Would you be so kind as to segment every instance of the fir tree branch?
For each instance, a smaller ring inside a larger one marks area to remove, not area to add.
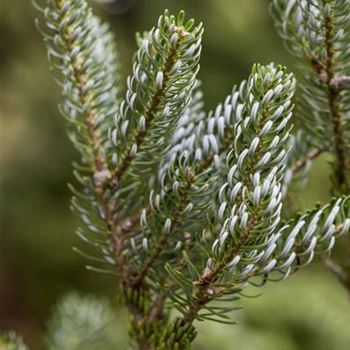
[[[346,271],[338,264],[333,260],[333,259],[329,258],[325,261],[325,265],[326,267],[339,281],[347,290],[350,294],[350,277]]]
[[[184,23],[184,15],[183,11],[176,18],[165,11],[164,15],[160,17],[157,28],[154,28],[142,38],[133,69],[133,75],[128,78],[128,89],[125,100],[121,105],[120,112],[116,122],[116,127],[113,131],[111,137],[117,148],[116,158],[117,164],[114,174],[116,183],[127,170],[137,177],[142,165],[143,176],[148,175],[154,170],[154,163],[160,155],[164,154],[168,147],[168,141],[166,137],[171,136],[180,116],[187,105],[196,81],[202,31],[201,24],[193,28],[193,20]],[[128,170],[132,163],[132,170]]]
[[[170,50],[165,62],[163,72],[164,76],[162,86],[160,89],[157,89],[151,100],[150,106],[145,113],[145,128],[139,131],[133,136],[132,145],[126,150],[125,155],[116,169],[114,173],[115,178],[118,179],[121,177],[128,167],[133,159],[131,150],[135,144],[137,149],[140,147],[146,136],[147,132],[148,132],[156,112],[157,112],[162,99],[164,97],[169,78],[170,73],[175,63],[175,58],[177,53],[178,43],[176,46]],[[180,36],[179,41],[183,40],[184,36]]]
[[[90,90],[86,87],[91,78],[86,72],[85,65],[88,58],[83,50],[78,48],[77,43],[76,30],[73,25],[66,25],[62,27],[62,31],[60,37],[62,41],[63,50],[67,53],[68,61],[72,68],[72,79],[78,92],[78,99],[79,107],[83,112],[85,120],[88,137],[93,153],[93,164],[96,172],[104,172],[107,170],[107,166],[100,135],[96,128],[96,111],[92,106],[92,96]],[[71,12],[67,7],[66,1],[62,0],[56,0],[52,5],[59,16],[58,20],[64,23],[70,23],[72,14],[74,14],[74,7]],[[100,187],[101,183],[97,181],[96,184],[98,192],[102,191]],[[87,7],[86,3],[82,2],[83,8]],[[87,9],[85,13],[87,13],[91,16]],[[54,55],[53,51],[48,52]],[[78,54],[80,50],[82,54]]]
[[[79,231],[78,235],[88,243],[92,243],[102,250],[106,263],[110,264],[110,251],[103,246],[110,243],[110,234],[115,229],[113,207],[109,197],[105,195],[105,185],[110,176],[109,164],[108,130],[118,105],[119,82],[118,77],[117,55],[113,37],[110,33],[107,26],[103,24],[94,16],[85,0],[50,0],[42,11],[44,15],[47,31],[42,33],[47,47],[51,65],[59,72],[64,100],[60,109],[64,117],[68,120],[69,136],[82,157],[81,165],[75,165],[75,175],[83,188],[83,193],[71,188],[75,196],[72,200],[72,206],[89,230],[89,234]],[[98,239],[95,234],[101,235]],[[105,242],[101,243],[102,236]]]
[[[161,168],[160,177],[172,167],[175,174],[178,171],[188,173],[182,181],[176,177],[167,179],[171,183],[167,185],[170,189],[168,195],[176,205],[172,210],[170,231],[165,235],[162,224],[158,229],[150,228],[151,234],[157,238],[153,252],[147,258],[142,264],[141,271],[138,275],[137,281],[139,281],[141,273],[146,277],[146,271],[156,262],[160,259],[162,251],[168,248],[169,241],[174,240],[173,232],[178,229],[184,231],[184,222],[189,221],[188,212],[182,211],[187,207],[192,205],[191,211],[200,211],[201,202],[195,204],[197,195],[201,192],[190,194],[191,187],[200,188],[201,177],[210,177],[215,179],[215,173],[220,170],[218,166],[218,157],[225,155],[230,149],[227,145],[233,144],[234,140],[234,132],[232,131],[237,115],[239,109],[241,105],[238,101],[243,102],[238,98],[239,92],[234,88],[232,94],[227,97],[223,106],[220,103],[215,112],[209,112],[209,118],[205,118],[205,114],[202,110],[201,93],[195,92],[193,100],[190,106],[185,112],[182,120],[180,119],[179,126],[174,135],[174,143],[168,154],[168,158],[165,166]],[[199,232],[203,227],[199,226],[200,219],[197,215],[194,219],[198,227],[190,229]],[[178,203],[173,188],[176,183],[181,186],[178,192]],[[211,137],[210,142],[211,148],[202,140],[209,136]],[[180,254],[175,265],[181,265],[182,257]],[[166,218],[161,220],[157,213],[154,220],[163,222]],[[243,81],[240,86],[240,90],[244,89],[247,82]],[[184,243],[185,237],[183,237],[176,243]],[[195,141],[192,132],[197,129]],[[222,127],[222,123],[225,118],[226,127]],[[177,223],[181,223],[181,227],[177,228]],[[214,133],[219,130],[219,137]],[[215,188],[215,180],[211,187]],[[169,206],[166,206],[166,210],[169,211]],[[224,116],[219,115],[224,111]],[[186,165],[182,170],[182,164]],[[159,275],[155,277],[159,280]],[[211,133],[207,136],[206,132]],[[207,188],[210,184],[206,183]]]
[[[133,162],[132,176],[133,184],[137,184],[136,177],[149,175],[149,168],[142,167],[138,170],[137,165],[143,163],[145,158],[149,167],[167,148],[167,140],[162,141],[162,137],[174,129],[179,116],[187,105],[191,91],[195,83],[202,30],[200,25],[191,30],[194,21],[191,20],[184,24],[184,12],[179,13],[177,20],[166,11],[158,22],[158,26],[145,35],[137,55],[137,60],[134,66],[134,75],[128,81],[128,90],[124,106],[128,104],[127,108],[122,107],[117,123],[120,127],[121,132],[126,135],[126,147],[118,138],[118,128],[113,131],[112,136],[117,147],[121,149],[126,148],[122,152],[122,157],[115,170],[114,181],[119,188],[128,187],[126,183],[117,184],[121,177]],[[125,239],[124,235],[116,235],[115,242],[117,251],[116,258],[119,259]],[[130,200],[135,202],[134,198],[137,193],[135,185],[130,192]],[[133,110],[137,117],[127,119],[129,110]],[[139,123],[135,123],[138,117]]]
[[[312,149],[305,155],[305,157],[300,159],[297,161],[292,165],[291,169],[294,174],[297,173],[302,170],[305,166],[307,162],[315,160],[318,157],[325,152],[327,148],[323,147],[316,147]]]
[[[313,161],[325,152],[329,150],[329,146],[327,145],[313,146],[311,138],[303,130],[299,130],[296,134],[291,136],[291,149],[289,153],[286,172],[283,180],[282,191],[283,195],[287,200],[291,199],[291,186],[293,192],[299,192],[304,188],[307,183],[309,174],[313,164]],[[288,211],[292,212],[293,203],[289,202]]]
[[[217,238],[212,247],[216,261],[208,262],[199,279],[192,284],[199,286],[194,298],[189,300],[189,306],[184,315],[184,323],[192,322],[199,310],[211,300],[218,291],[219,295],[222,289],[209,288],[233,258],[246,244],[253,237],[257,230],[256,226],[268,205],[262,198],[254,200],[255,205],[250,209],[249,215],[244,214],[245,191],[254,191],[254,185],[248,175],[255,171],[268,177],[270,182],[283,168],[283,147],[289,134],[284,129],[290,116],[290,99],[294,86],[292,81],[285,85],[284,80],[292,77],[283,74],[282,68],[276,68],[271,65],[266,67],[255,66],[247,85],[247,91],[244,95],[248,98],[246,109],[237,119],[235,127],[234,145],[236,148],[232,149],[228,156],[228,164],[234,164],[228,174],[228,183],[223,185],[222,189],[228,188],[232,193],[229,200],[220,199],[221,203],[218,213],[218,222],[222,222],[225,211],[234,220],[236,208],[243,208],[236,214],[242,217],[241,229],[236,233],[237,237],[231,245],[224,243],[228,236],[227,227],[230,219],[225,220],[220,236],[220,244]],[[268,221],[266,229],[273,230],[277,222],[279,208]],[[271,143],[270,136],[266,136],[271,130],[275,124],[277,139],[272,143],[274,148],[268,147]],[[274,163],[261,173],[258,168],[266,166],[267,151]],[[235,180],[245,189],[236,191],[232,176],[237,171]],[[276,109],[275,101],[279,100],[284,107]],[[247,113],[247,119],[243,113]],[[231,196],[235,192],[237,196]],[[276,154],[274,158],[271,153]],[[250,135],[248,130],[252,130]],[[222,254],[217,252],[222,250]]]
[[[347,19],[344,14],[349,12],[349,4],[345,1],[325,0],[305,1],[283,0],[273,0],[271,7],[275,19],[278,32],[284,40],[290,50],[299,60],[298,65],[303,76],[300,85],[302,92],[298,110],[303,126],[313,137],[315,145],[320,144],[330,139],[334,156],[334,188],[340,193],[349,193],[350,187],[349,171],[350,163],[350,151],[349,146],[350,142],[349,125],[347,114],[349,108],[348,87],[349,66],[347,62],[346,52],[349,48],[350,29],[345,25]]]
[[[301,87],[303,93],[299,109],[299,113],[303,120],[306,128],[312,136],[316,145],[329,140],[334,159],[333,166],[333,193],[343,193],[348,194],[350,190],[350,141],[348,113],[350,109],[349,98],[349,69],[348,58],[350,31],[347,25],[350,5],[347,1],[323,0],[305,1],[283,0],[273,0],[271,6],[272,12],[276,20],[276,26],[279,33],[287,44],[292,54],[300,58],[299,66],[303,77]]]
[[[335,173],[337,181],[340,187],[344,187],[344,193],[350,193],[350,171],[349,166],[350,166],[346,143],[348,141],[344,132],[344,127],[346,123],[343,119],[338,103],[339,96],[342,90],[338,89],[335,89],[332,83],[335,77],[334,56],[335,52],[334,47],[334,41],[335,30],[332,15],[331,0],[323,0],[325,16],[324,18],[325,32],[324,44],[326,49],[326,64],[325,69],[327,89],[329,109],[330,110],[334,136],[334,147],[337,160]],[[320,77],[320,82],[322,78]]]
[[[186,181],[183,188],[181,188],[179,192],[180,197],[180,201],[176,203],[174,210],[173,210],[171,218],[169,218],[172,226],[168,228],[167,221],[163,223],[161,231],[154,234],[158,237],[158,238],[152,250],[148,255],[146,261],[142,265],[141,269],[137,275],[133,280],[133,285],[138,285],[145,277],[148,271],[153,264],[158,258],[168,241],[168,239],[172,232],[171,232],[176,226],[179,220],[181,215],[188,204],[188,196],[192,185],[196,179],[193,173],[189,170],[186,177]]]
[[[128,79],[125,99],[119,103],[117,69],[114,65],[115,52],[112,37],[102,23],[93,16],[85,0],[48,0],[47,7],[43,12],[49,33],[44,35],[52,65],[62,74],[64,102],[61,109],[70,126],[69,135],[82,157],[81,164],[75,166],[75,175],[82,188],[82,192],[73,189],[72,207],[78,212],[88,231],[78,230],[78,236],[101,251],[103,257],[97,257],[75,250],[95,261],[113,266],[113,270],[91,269],[116,275],[118,279],[118,292],[131,317],[130,335],[141,350],[156,349],[163,350],[188,349],[196,334],[193,324],[194,319],[233,323],[228,313],[237,308],[208,304],[212,301],[236,300],[247,283],[261,285],[268,281],[281,280],[313,260],[315,256],[328,257],[338,236],[348,233],[350,228],[349,197],[335,199],[325,206],[295,216],[286,223],[281,223],[284,195],[294,175],[297,182],[305,178],[311,162],[330,147],[323,142],[333,140],[336,156],[336,180],[341,190],[348,186],[348,127],[344,112],[347,104],[348,66],[340,67],[343,57],[337,47],[343,43],[342,33],[337,28],[344,19],[341,13],[350,6],[329,0],[273,0],[273,5],[280,16],[279,29],[297,56],[309,62],[302,87],[304,93],[300,106],[306,127],[313,140],[306,134],[289,135],[296,79],[281,66],[255,64],[247,81],[243,81],[214,111],[205,114],[197,76],[201,49],[202,25],[194,26],[194,20],[186,21],[182,11],[175,17],[165,11],[154,28],[138,37],[139,48],[135,56],[133,71]],[[173,306],[183,315],[173,321],[169,316]],[[332,264],[333,270],[346,285],[346,275]],[[314,131],[315,120],[321,131]]]
[[[317,207],[313,210],[299,218],[294,218],[280,228],[277,235],[285,237],[279,246],[272,242],[272,249],[267,248],[265,252],[270,251],[270,263],[271,267],[267,273],[278,272],[282,274],[282,279],[286,278],[289,274],[297,271],[301,266],[309,264],[313,259],[315,255],[324,256],[329,255],[334,245],[335,238],[347,234],[350,228],[349,210],[350,197],[346,197],[335,201],[331,205],[327,205],[322,208]],[[188,308],[182,319],[183,325],[191,323],[198,317],[199,313],[209,302],[222,294],[226,288],[237,288],[240,292],[240,286],[249,281],[249,279],[262,273],[266,274],[266,268],[263,266],[256,266],[247,273],[225,285],[225,283],[221,283],[215,287],[215,279],[220,271],[227,267],[233,256],[237,256],[242,250],[249,236],[248,232],[233,249],[231,256],[226,255],[219,265],[205,269],[199,281],[193,283],[199,287]],[[341,281],[348,288],[348,279],[344,270],[335,264],[328,261],[327,266]],[[336,216],[340,210],[342,213],[336,221]],[[251,228],[254,229],[254,222]],[[271,266],[271,262],[276,262],[272,265]]]

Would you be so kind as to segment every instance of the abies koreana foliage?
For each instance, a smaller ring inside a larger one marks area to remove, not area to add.
[[[133,345],[143,349],[189,349],[196,334],[194,320],[211,320],[233,324],[235,309],[245,287],[250,284],[260,286],[269,281],[280,281],[317,258],[328,259],[337,237],[347,234],[350,228],[350,205],[348,195],[350,187],[350,116],[349,83],[350,3],[345,0],[273,0],[271,7],[278,31],[298,61],[302,75],[296,109],[293,102],[297,81],[286,68],[274,64],[253,66],[250,74],[212,112],[205,111],[198,73],[203,26],[192,19],[186,19],[183,11],[173,16],[166,10],[152,29],[137,36],[138,49],[133,58],[132,71],[125,84],[120,76],[119,53],[109,28],[94,15],[85,0],[47,0],[38,8],[44,14],[39,28],[44,37],[51,66],[62,89],[61,113],[67,121],[69,137],[80,155],[80,162],[73,165],[77,183],[72,187],[72,208],[81,217],[82,227],[77,232],[84,242],[96,248],[93,254],[90,249],[74,248],[92,261],[89,269],[112,274],[117,279],[119,300],[128,310],[131,320],[130,334]],[[337,196],[327,204],[299,214],[289,213],[286,198],[305,183],[312,160],[325,151],[333,153],[333,194]],[[294,133],[291,122],[293,110],[302,127]],[[176,318],[169,316],[173,309],[179,310]]]

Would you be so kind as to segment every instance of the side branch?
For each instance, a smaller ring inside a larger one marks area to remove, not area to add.
[[[86,120],[87,130],[93,150],[95,172],[102,172],[107,170],[107,166],[105,156],[102,148],[100,136],[95,129],[95,120],[96,118],[92,109],[88,107],[86,114]],[[91,102],[91,99],[88,91],[85,87],[87,83],[88,79],[84,74],[82,70],[82,62],[80,61],[78,56],[71,59],[71,66],[72,64],[74,78],[77,84],[81,106],[90,106]],[[72,34],[70,32],[69,27],[65,29],[63,36],[68,52],[74,52],[74,44],[71,39]]]
[[[325,15],[325,31],[326,61],[326,68],[325,66],[327,80],[326,82],[327,86],[328,102],[331,118],[334,136],[334,146],[337,159],[336,170],[336,178],[339,185],[348,193],[350,190],[350,172],[349,165],[350,165],[346,149],[346,138],[344,132],[344,121],[339,108],[338,99],[342,90],[335,89],[333,83],[335,76],[333,60],[334,60],[334,49],[333,45],[334,33],[334,25],[330,14]],[[325,1],[325,6],[329,2]]]
[[[133,281],[133,285],[137,285],[142,282],[146,275],[149,269],[150,269],[161,253],[163,248],[167,244],[169,235],[172,233],[168,232],[166,233],[161,233],[159,240],[156,241],[156,244],[154,249],[151,253],[148,258],[143,265],[140,271],[134,279]],[[179,221],[181,213],[185,208],[188,203],[188,198],[192,185],[195,180],[195,176],[191,172],[187,175],[185,186],[181,192],[181,198],[180,202],[176,206],[176,207],[172,216],[171,231],[174,229]]]
[[[125,172],[131,163],[133,159],[132,152],[132,148],[135,143],[137,149],[141,146],[151,126],[152,122],[160,104],[166,90],[167,85],[169,78],[170,72],[174,65],[177,51],[177,46],[174,48],[172,48],[166,60],[164,68],[164,79],[162,87],[156,91],[152,98],[149,108],[145,115],[146,121],[146,125],[144,130],[141,130],[134,135],[132,144],[126,152],[124,157],[119,165],[115,171],[113,175],[113,180],[115,181],[119,179]]]
[[[327,148],[325,147],[320,147],[318,148],[314,148],[309,151],[305,156],[305,157],[296,161],[293,165],[291,169],[293,173],[293,174],[297,173],[302,170],[308,161],[311,161],[315,159],[319,156],[326,151]]]
[[[242,246],[246,243],[250,236],[250,231],[254,228],[259,210],[257,209],[254,216],[252,219],[245,232],[237,243],[237,244],[233,246],[229,253],[225,255],[221,261],[216,266],[212,268],[206,267],[203,272],[199,280],[192,283],[195,285],[199,285],[199,289],[195,296],[192,300],[189,307],[188,312],[184,315],[183,320],[183,324],[192,324],[195,319],[200,311],[206,304],[212,300],[215,295],[223,292],[223,288],[211,288],[211,285],[222,271],[225,267],[240,250]]]
[[[333,260],[330,258],[325,261],[325,265],[328,270],[338,279],[347,290],[350,295],[350,277],[344,269],[338,264]]]
[[[109,171],[102,145],[101,137],[99,133],[95,128],[96,116],[92,107],[91,106],[92,101],[88,89],[86,89],[86,85],[88,82],[88,78],[84,72],[83,67],[83,62],[81,57],[72,55],[71,63],[74,79],[76,82],[79,98],[80,106],[87,106],[85,119],[88,137],[92,147],[93,153],[93,181],[96,198],[104,214],[107,227],[111,232],[113,225],[112,214],[110,211],[109,205],[103,198],[104,184],[105,180],[109,175]],[[74,39],[72,39],[74,33],[69,26],[64,31],[62,37],[69,53],[74,52]],[[58,1],[58,5],[61,11],[63,4]]]

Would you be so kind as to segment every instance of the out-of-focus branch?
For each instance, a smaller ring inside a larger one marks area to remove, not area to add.
[[[330,258],[325,261],[325,265],[330,272],[338,279],[347,290],[350,295],[350,275],[345,271],[343,267],[342,267],[333,260]]]
[[[321,147],[316,147],[312,149],[306,154],[304,158],[300,159],[293,164],[292,169],[293,174],[294,174],[300,171],[305,165],[308,161],[311,161],[315,159],[319,156],[324,152],[326,151],[326,147],[325,146]]]

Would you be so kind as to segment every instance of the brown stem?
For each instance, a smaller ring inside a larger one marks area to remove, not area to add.
[[[325,265],[330,272],[336,276],[336,277],[347,290],[350,294],[350,277],[348,273],[339,265],[333,260],[330,258],[325,261]]]
[[[304,168],[304,167],[308,161],[311,161],[315,159],[323,153],[326,149],[326,147],[321,147],[317,148],[314,148],[309,151],[305,156],[305,157],[296,161],[291,168],[291,169],[294,174],[297,173]]]
[[[164,308],[165,296],[160,294],[156,296],[154,303],[150,309],[147,319],[147,322],[151,322],[162,319],[164,316]]]
[[[126,239],[128,239],[134,236],[138,231],[140,220],[141,214],[142,216],[142,211],[138,211],[121,221],[116,228],[114,232],[115,236],[122,236]],[[148,207],[146,208],[145,209],[146,213],[150,213],[150,208]]]

